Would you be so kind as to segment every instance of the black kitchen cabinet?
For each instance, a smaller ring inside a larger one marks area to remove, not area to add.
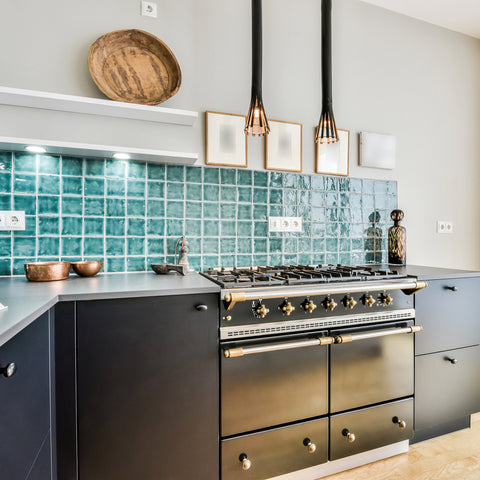
[[[0,479],[5,480],[47,480],[51,478],[50,445],[50,406],[49,313],[47,312],[15,336],[0,348],[0,401],[2,412],[0,419]],[[11,377],[6,377],[8,365],[11,372],[16,367],[15,373]],[[41,477],[35,474],[41,470]]]
[[[76,311],[77,353],[78,437],[78,467],[80,480],[130,480],[134,478],[145,480],[213,480],[219,477],[218,350],[218,296],[214,294],[172,296],[78,302]]]
[[[480,365],[480,346],[470,347],[427,355],[417,357],[416,393],[417,397],[417,413],[416,428],[420,430],[439,423],[444,423],[464,417],[480,410],[480,382],[478,378],[478,369]]]
[[[417,294],[415,300],[415,307],[417,323],[423,326],[424,331],[416,337],[415,354],[419,355],[480,344],[480,315],[478,310],[475,306],[475,300],[478,296],[480,291],[480,278],[476,277],[447,280],[428,280],[428,287]]]
[[[478,381],[478,370],[480,366],[480,316],[472,304],[480,289],[480,278],[476,277],[450,279],[428,279],[428,287],[415,295],[416,324],[424,326],[424,330],[415,336],[415,433],[413,443],[470,426],[470,414],[480,411],[480,385]]]

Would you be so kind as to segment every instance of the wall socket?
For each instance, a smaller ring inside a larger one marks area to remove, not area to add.
[[[302,217],[268,217],[269,232],[302,232]]]
[[[25,211],[0,211],[0,231],[14,231],[25,230]]]
[[[442,233],[449,234],[453,232],[453,223],[448,221],[439,221],[441,220],[437,221],[437,233]]]
[[[141,1],[141,15],[156,18],[157,16],[157,4],[153,2],[143,1]]]

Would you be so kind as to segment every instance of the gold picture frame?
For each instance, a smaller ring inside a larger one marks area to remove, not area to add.
[[[295,123],[269,119],[270,133],[266,135],[265,148],[265,168],[268,170],[277,170],[295,172],[302,172],[303,164],[303,125],[300,123]]]
[[[247,168],[248,166],[247,137],[244,132],[245,122],[246,117],[242,115],[209,111],[206,111],[206,152],[205,159],[207,165],[214,165]]]
[[[337,129],[340,141],[332,144],[322,144],[316,143],[315,156],[315,172],[328,175],[349,176],[349,168],[350,138],[350,130]]]

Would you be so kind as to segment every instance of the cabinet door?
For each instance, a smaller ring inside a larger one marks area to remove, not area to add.
[[[2,411],[0,418],[0,478],[7,480],[25,480],[49,431],[50,419],[49,392],[49,339],[48,312],[40,317],[0,348],[0,368],[14,362],[18,370],[10,379],[0,375],[0,404]]]
[[[471,414],[480,411],[480,384],[478,374],[478,368],[480,364],[480,347],[478,346],[416,357],[415,404],[415,429],[419,430],[436,425],[449,422]]]
[[[217,333],[218,315],[218,295],[195,295],[83,302],[77,303],[79,470],[80,480],[131,480],[135,478],[146,480],[213,480],[218,477],[219,468],[218,357]],[[207,312],[194,308],[200,304],[208,306]]]
[[[474,305],[480,291],[480,278],[473,277],[450,280],[436,280],[428,281],[428,287],[415,295],[416,323],[423,326],[424,330],[416,336],[416,342],[415,351],[416,355],[431,353],[468,346],[480,344],[480,328],[478,327],[480,320],[479,310]]]

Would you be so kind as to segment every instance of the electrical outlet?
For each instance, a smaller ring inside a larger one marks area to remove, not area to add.
[[[438,220],[437,223],[437,233],[452,233],[453,231],[453,223],[448,221],[442,221]]]
[[[141,1],[141,15],[156,18],[157,16],[157,4],[153,2],[143,1]]]
[[[25,211],[0,211],[0,231],[16,231],[25,230]]]
[[[269,232],[302,232],[302,217],[268,217],[269,227]]]

